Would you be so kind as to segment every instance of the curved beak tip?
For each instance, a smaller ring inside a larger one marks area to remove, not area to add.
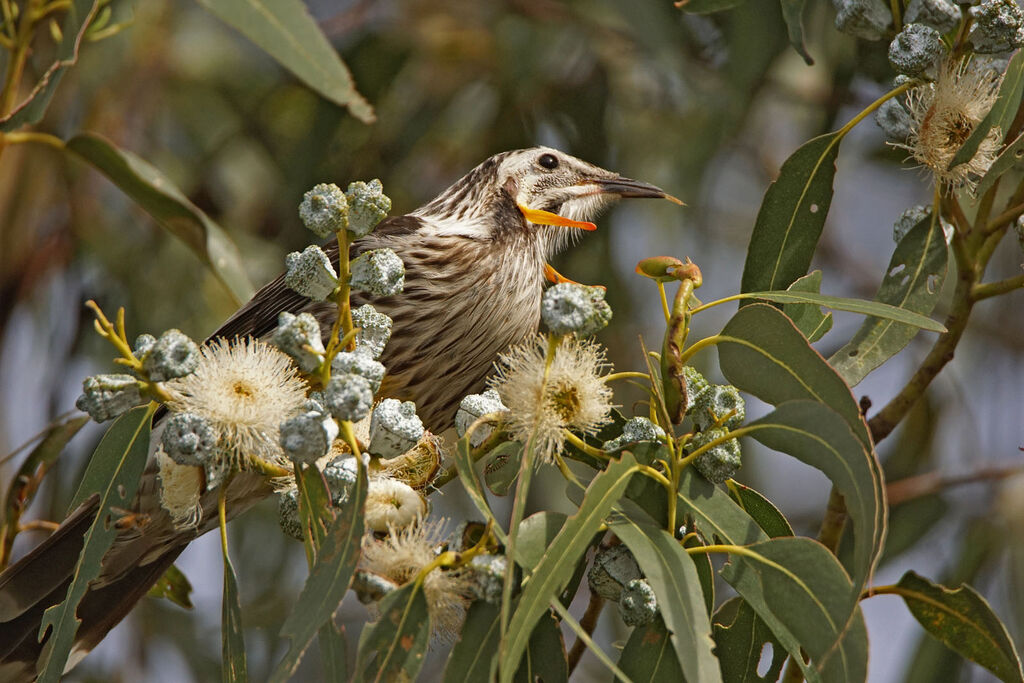
[[[668,200],[681,206],[686,206],[681,200],[667,193],[660,188],[651,184],[622,177],[608,179],[600,179],[593,182],[601,188],[602,193],[617,195],[622,198],[655,198]]]

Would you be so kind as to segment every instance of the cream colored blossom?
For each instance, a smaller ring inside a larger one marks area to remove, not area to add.
[[[490,382],[509,410],[507,427],[513,436],[524,443],[533,438],[535,451],[542,461],[549,460],[563,447],[563,428],[587,434],[595,433],[610,420],[612,393],[602,379],[602,372],[609,367],[600,346],[593,342],[572,337],[563,338],[545,375],[547,339],[541,335],[512,348],[501,356],[496,376]]]
[[[160,483],[160,499],[162,507],[167,510],[176,528],[193,528],[199,523],[202,513],[200,498],[204,482],[203,467],[180,465],[164,452],[162,448],[158,448],[156,454],[159,470],[158,475]]]
[[[402,586],[415,578],[437,558],[437,549],[444,540],[442,533],[443,522],[422,522],[400,529],[392,527],[384,538],[378,539],[371,535],[364,536],[359,569],[382,576]],[[458,569],[433,568],[423,579],[423,589],[428,608],[433,635],[441,641],[451,641],[458,633],[465,616],[469,603],[470,580],[465,571]]]
[[[304,411],[307,386],[289,357],[273,346],[251,339],[229,341],[219,339],[202,347],[199,365],[192,374],[169,381],[165,385],[171,396],[168,406],[172,411],[193,413],[207,419],[217,434],[218,446],[223,454],[223,466],[229,469],[244,467],[249,457],[253,456],[279,463],[287,463],[279,443],[279,424]]]
[[[949,164],[957,152],[990,110],[996,99],[1001,77],[990,70],[969,68],[966,61],[946,63],[940,70],[936,81],[913,89],[908,94],[907,108],[912,118],[912,131],[906,145],[897,145],[910,151],[913,158],[931,170],[937,181],[947,189],[966,187],[972,191],[998,155],[1000,144],[1000,129],[994,126],[984,138],[971,159],[950,169]]]
[[[385,532],[392,528],[400,528],[412,525],[426,513],[426,504],[419,494],[407,484],[396,479],[386,478],[376,478],[369,481],[364,512],[364,520],[367,527],[377,532]]]

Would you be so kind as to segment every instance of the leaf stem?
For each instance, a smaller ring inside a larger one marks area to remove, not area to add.
[[[49,146],[60,151],[65,151],[65,145],[64,140],[54,135],[47,133],[32,131],[20,131],[3,134],[4,142],[11,144],[35,143]]]
[[[1014,291],[1018,289],[1024,288],[1024,273],[1016,276],[1002,280],[983,284],[978,284],[974,285],[971,291],[971,299],[975,302]]]

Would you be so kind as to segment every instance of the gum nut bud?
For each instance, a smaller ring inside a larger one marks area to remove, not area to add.
[[[976,52],[987,54],[1003,52],[1018,48],[1024,41],[1024,17],[1015,0],[986,0],[971,8],[970,12],[975,21],[969,36]]]
[[[508,410],[501,400],[497,390],[489,389],[481,394],[475,394],[464,397],[461,402],[455,418],[455,426],[457,434],[462,437],[473,423],[480,417],[492,413],[503,412]],[[470,440],[471,446],[476,447],[488,439],[493,431],[493,425],[482,424],[474,431]]]
[[[404,287],[405,275],[405,270],[403,262],[392,249],[383,248],[366,251],[351,262],[351,277],[350,282],[352,289],[365,292],[379,296],[391,296],[401,293]]]
[[[607,325],[612,316],[611,309],[604,300],[604,291],[597,287],[591,287],[570,283],[561,283],[548,288],[544,293],[541,306],[541,316],[546,326],[554,335],[562,335],[573,332],[580,336],[587,336],[595,333]]]
[[[623,431],[621,435],[612,440],[607,441],[603,444],[602,449],[609,452],[619,450],[628,444],[649,441],[656,441],[665,436],[664,429],[644,417],[633,417],[623,425]]]
[[[301,541],[303,540],[302,524],[299,509],[299,498],[297,489],[293,488],[288,490],[280,492],[278,498],[278,519],[280,527],[285,534]]]
[[[83,392],[76,401],[76,407],[89,414],[92,419],[99,423],[115,418],[141,403],[138,380],[134,376],[123,374],[102,374],[85,378],[83,382]]]
[[[889,61],[895,70],[902,74],[911,75],[921,74],[934,64],[946,51],[938,31],[922,24],[907,24],[890,44],[888,53]]]
[[[380,358],[386,345],[390,339],[393,322],[391,318],[384,314],[378,312],[368,303],[352,311],[353,325],[361,330],[356,334],[356,350],[366,350],[375,360]]]
[[[960,7],[949,0],[911,0],[907,3],[903,18],[906,23],[922,24],[933,28],[943,34],[951,32],[959,26],[962,18],[962,13]]]
[[[837,13],[835,20],[835,27],[841,32],[859,38],[872,41],[880,40],[884,37],[892,22],[891,10],[888,4],[882,0],[833,0]]]
[[[351,587],[362,604],[377,603],[400,585],[379,574],[363,570],[357,570],[353,576]]]
[[[897,97],[883,103],[875,113],[875,123],[882,131],[887,141],[894,143],[905,143],[912,131],[913,126],[910,114]]]
[[[485,601],[492,604],[499,604],[501,600],[507,566],[507,558],[502,555],[483,554],[474,556],[469,562],[469,591],[472,599]]]
[[[277,325],[271,339],[272,343],[293,359],[301,371],[311,373],[318,369],[325,349],[322,340],[320,324],[311,313],[301,313],[297,315],[284,311],[279,314]]]
[[[426,504],[422,497],[406,483],[395,479],[382,478],[370,480],[368,487],[364,513],[364,521],[367,528],[377,532],[386,532],[389,527],[403,528],[412,524],[426,513]]]
[[[301,295],[316,301],[324,301],[334,290],[338,284],[337,274],[326,253],[319,247],[315,245],[310,245],[302,252],[291,252],[286,257],[286,265],[285,284],[290,288]]]
[[[356,422],[364,418],[369,413],[372,406],[374,393],[369,380],[358,375],[343,374],[333,376],[324,391],[325,407],[336,420]]]
[[[153,335],[147,334],[141,334],[135,338],[133,349],[133,354],[140,360],[144,359],[157,341]]]
[[[618,603],[620,614],[627,626],[637,626],[649,623],[658,615],[658,604],[654,591],[645,579],[636,579],[628,583],[624,588]]]
[[[346,503],[357,479],[357,465],[355,459],[349,456],[337,458],[326,465],[323,469],[323,475],[331,492],[332,502],[336,507]]]
[[[218,438],[210,422],[203,417],[192,413],[184,412],[173,414],[166,422],[166,426],[161,437],[161,443],[165,453],[180,465],[201,466],[212,459],[216,451]]]
[[[335,233],[348,228],[349,222],[349,206],[345,195],[336,184],[316,184],[313,189],[305,193],[299,208],[299,215],[306,228],[321,238],[326,238],[331,236]]]
[[[619,544],[600,550],[595,557],[593,564],[588,574],[588,584],[592,592],[607,600],[618,601],[625,585],[642,576],[640,569],[633,555],[625,545]]]
[[[683,375],[686,385],[687,402],[686,407],[686,412],[690,413],[694,408],[701,397],[710,388],[710,383],[701,373],[691,366],[684,366],[683,371]]]
[[[366,349],[358,349],[353,352],[339,352],[332,361],[331,368],[333,374],[352,374],[361,376],[368,380],[374,393],[378,391],[386,371],[384,365],[374,359]]]
[[[371,420],[369,452],[383,458],[397,457],[415,446],[424,433],[424,427],[416,412],[415,404],[411,402],[401,402],[395,399],[383,399],[373,411]]]
[[[698,472],[713,483],[721,483],[732,477],[741,466],[741,451],[738,439],[733,438],[710,449],[695,459],[694,464]],[[720,428],[697,433],[690,441],[689,450],[691,452],[704,445],[727,435],[727,430]]]
[[[316,412],[309,412],[294,417],[282,423],[279,429],[279,440],[285,455],[294,462],[311,464],[326,454],[339,432],[338,426],[333,418]]]
[[[741,425],[745,417],[745,401],[735,387],[731,385],[713,385],[700,397],[699,404],[694,412],[693,419],[698,428],[705,430],[710,428],[725,417],[725,422],[721,425],[727,429],[735,429]]]
[[[159,339],[151,346],[142,363],[143,370],[151,381],[160,382],[192,373],[198,366],[200,355],[198,346],[187,336],[175,328],[163,333]]]
[[[390,212],[392,205],[390,198],[383,194],[382,182],[378,179],[374,179],[368,183],[357,181],[350,184],[346,192],[349,205],[349,231],[358,237],[366,235]]]

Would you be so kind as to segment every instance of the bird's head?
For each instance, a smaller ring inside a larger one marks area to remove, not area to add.
[[[596,227],[587,221],[616,200],[622,198],[663,198],[682,204],[679,200],[653,185],[624,177],[549,147],[535,147],[496,154],[486,160],[416,213],[431,218],[437,225],[437,233],[481,240],[498,240],[513,236],[526,238],[543,245],[548,254],[558,250],[580,230],[592,230]]]

